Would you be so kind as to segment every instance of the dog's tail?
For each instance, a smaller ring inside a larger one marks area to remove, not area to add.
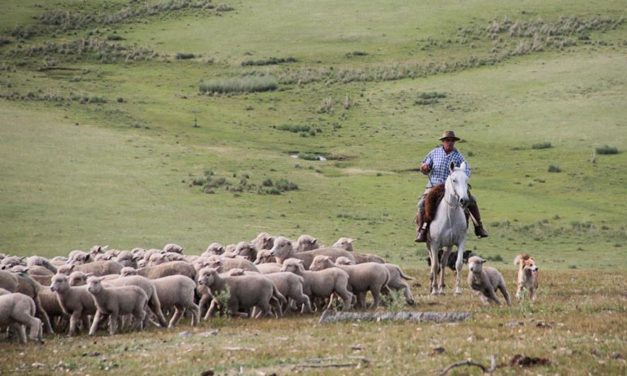
[[[529,259],[530,256],[528,254],[524,253],[522,254],[518,254],[515,258],[513,262],[514,265],[519,265],[519,263],[522,267],[523,260],[525,260]]]

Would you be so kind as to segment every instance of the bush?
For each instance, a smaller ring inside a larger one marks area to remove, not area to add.
[[[279,125],[277,128],[278,130],[287,131],[294,133],[305,132],[310,132],[311,128],[310,126],[306,125],[293,125],[286,124],[282,125]]]
[[[191,59],[195,58],[195,55],[192,53],[182,53],[180,52],[176,54],[176,59],[178,60],[182,60]]]
[[[532,149],[547,149],[552,147],[552,144],[549,142],[542,142],[544,143],[540,143],[534,144],[532,145]]]
[[[256,92],[275,91],[278,87],[278,83],[275,77],[271,76],[256,76],[252,75],[238,78],[224,79],[216,79],[201,83],[199,86],[199,91],[204,94],[217,93],[235,93]]]
[[[418,94],[418,98],[415,102],[416,105],[429,105],[439,103],[439,99],[442,99],[447,97],[446,93],[441,92],[437,92],[433,91],[435,92],[422,92]]]
[[[597,154],[609,155],[614,154],[618,154],[618,150],[616,147],[612,147],[607,145],[605,145],[601,147],[598,147],[595,149]]]
[[[561,170],[559,166],[555,165],[549,165],[548,170],[548,172],[554,173],[558,173],[562,171]]]
[[[242,62],[240,66],[256,66],[275,65],[289,63],[294,63],[298,61],[293,57],[281,58],[271,57],[267,59],[255,60],[247,60]]]
[[[297,190],[299,189],[298,185],[285,179],[280,179],[276,181],[275,186],[279,191],[284,192],[288,191]]]

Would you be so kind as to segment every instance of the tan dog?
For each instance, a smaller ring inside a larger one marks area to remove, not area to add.
[[[532,257],[527,254],[518,254],[514,260],[514,265],[519,265],[519,268],[517,278],[517,286],[516,297],[521,300],[523,293],[523,289],[528,289],[532,301],[535,301],[536,297],[536,293],[538,286],[538,268],[533,257]]]

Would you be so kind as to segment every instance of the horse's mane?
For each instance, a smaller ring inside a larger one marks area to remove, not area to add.
[[[430,190],[425,199],[424,214],[424,218],[425,222],[431,222],[435,217],[438,205],[444,196],[445,190],[445,184],[440,184],[435,186]]]

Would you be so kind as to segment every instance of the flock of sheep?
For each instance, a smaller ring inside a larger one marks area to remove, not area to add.
[[[316,238],[303,234],[295,242],[281,236],[275,237],[261,232],[255,239],[224,247],[214,242],[200,255],[186,255],[180,245],[168,244],[162,249],[116,250],[94,245],[89,252],[74,250],[66,257],[45,258],[40,256],[20,257],[0,254],[0,328],[26,344],[26,328],[32,340],[41,341],[44,333],[65,332],[75,336],[81,329],[93,335],[103,328],[107,317],[109,334],[114,334],[121,330],[140,330],[149,325],[172,328],[185,316],[190,316],[192,325],[217,313],[248,317],[275,316],[313,312],[336,304],[346,311],[355,306],[366,308],[366,293],[371,292],[374,307],[381,304],[381,295],[396,290],[402,291],[407,304],[415,304],[407,281],[413,279],[404,274],[399,266],[388,263],[380,256],[354,252],[351,238],[341,238],[332,247],[320,247]]]

